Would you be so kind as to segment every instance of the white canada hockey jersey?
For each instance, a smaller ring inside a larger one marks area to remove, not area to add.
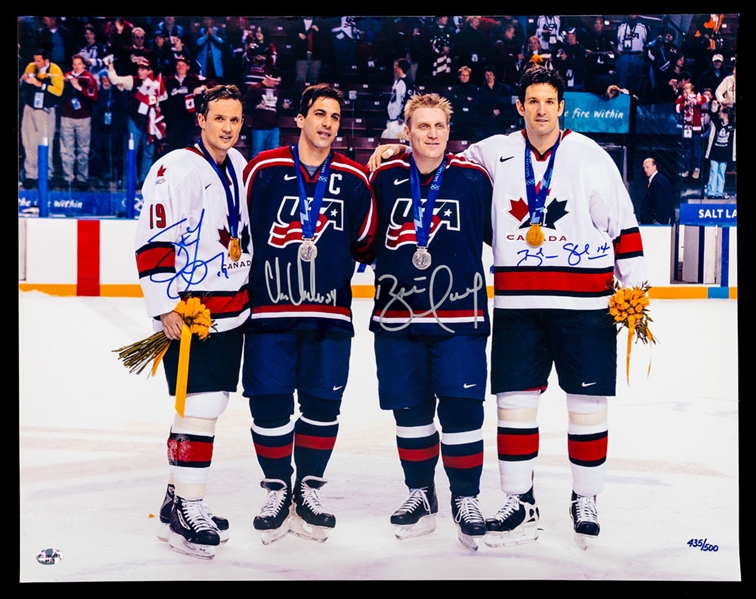
[[[486,169],[494,181],[492,218],[493,228],[495,309],[602,309],[607,307],[614,275],[624,286],[640,284],[646,280],[641,238],[631,199],[614,162],[605,150],[586,136],[566,130],[557,149],[542,228],[546,241],[539,247],[532,247],[526,240],[530,219],[525,180],[525,132],[493,136],[470,146],[462,155]],[[548,164],[550,150],[544,155],[532,154],[535,179],[539,183]]]
[[[156,161],[145,180],[142,190],[144,201],[138,224],[136,239],[136,262],[149,316],[155,318],[155,330],[163,330],[158,316],[172,310],[180,299],[190,294],[201,299],[210,312],[218,332],[229,330],[245,323],[250,314],[248,291],[249,272],[252,260],[246,192],[243,186],[243,172],[247,162],[238,150],[229,150],[227,160],[231,161],[237,180],[231,181],[227,169],[220,167],[230,184],[233,198],[234,186],[238,184],[239,232],[242,253],[239,260],[233,261],[228,252],[231,237],[227,196],[224,186],[215,170],[196,147],[188,147],[170,153]]]

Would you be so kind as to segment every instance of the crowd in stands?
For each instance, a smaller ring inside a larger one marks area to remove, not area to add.
[[[683,15],[570,17],[566,16],[308,17],[19,17],[18,24],[19,130],[20,184],[29,189],[37,186],[37,146],[46,138],[49,143],[49,175],[53,189],[118,189],[123,183],[126,151],[130,142],[137,151],[139,185],[157,156],[193,142],[197,133],[195,112],[204,90],[215,84],[236,84],[245,95],[244,151],[250,159],[260,151],[288,142],[287,128],[293,129],[296,102],[306,83],[329,82],[350,92],[341,134],[372,138],[391,130],[391,120],[397,120],[403,99],[417,89],[440,92],[453,104],[452,139],[476,141],[494,133],[507,133],[520,125],[512,100],[520,77],[529,64],[540,64],[560,71],[570,91],[603,95],[630,94],[636,105],[669,104],[682,121],[683,176],[700,177],[703,161],[716,154],[716,178],[721,175],[727,151],[734,153],[735,101],[735,31],[727,32],[724,15]],[[706,188],[711,196],[722,195],[719,178]],[[719,151],[725,136],[729,150]]]

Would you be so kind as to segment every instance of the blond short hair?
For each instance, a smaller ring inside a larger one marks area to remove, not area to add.
[[[411,118],[414,112],[421,108],[437,108],[443,111],[446,117],[447,124],[449,124],[453,110],[450,102],[445,98],[436,93],[414,95],[407,103],[404,112],[404,120],[409,128],[411,125]]]

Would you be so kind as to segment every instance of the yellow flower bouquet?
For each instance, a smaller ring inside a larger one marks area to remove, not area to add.
[[[629,385],[629,377],[630,359],[633,340],[642,342],[646,344],[654,344],[658,342],[652,334],[648,324],[653,321],[649,314],[649,305],[648,292],[650,287],[646,282],[632,288],[623,288],[615,279],[614,288],[615,292],[609,301],[609,312],[617,325],[617,334],[623,328],[628,328],[626,367],[626,377]],[[651,361],[649,360],[648,374],[650,373]]]
[[[132,373],[140,374],[149,362],[154,362],[150,375],[154,375],[161,360],[170,345],[171,340],[167,338],[162,330],[144,339],[113,351],[118,353],[118,359],[123,361],[125,367]],[[214,324],[209,311],[197,297],[190,297],[180,301],[173,310],[182,316],[184,323],[189,330],[191,334],[195,334],[202,340],[207,338]]]

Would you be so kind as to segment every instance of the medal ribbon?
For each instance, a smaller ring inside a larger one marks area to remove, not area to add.
[[[422,206],[421,197],[420,174],[415,164],[414,157],[410,154],[410,181],[416,237],[418,247],[428,247],[433,210],[442,182],[445,165],[445,156],[437,169],[432,180],[424,209]]]
[[[540,183],[540,186],[536,192],[535,176],[531,156],[531,146],[529,141],[526,137],[525,162],[525,173],[529,212],[531,216],[531,225],[541,225],[545,206],[546,199],[550,185],[556,152],[559,144],[559,139],[552,148],[549,162]]]
[[[312,239],[314,238],[318,220],[327,182],[329,177],[331,154],[329,153],[320,170],[314,192],[313,199],[308,208],[307,196],[304,185],[304,179],[301,172],[300,163],[297,146],[292,144],[291,149],[294,159],[296,173],[299,193],[299,203],[300,219],[303,239]]]
[[[220,179],[226,194],[227,204],[228,209],[230,234],[231,238],[239,238],[238,232],[240,217],[240,209],[239,188],[232,162],[228,157],[224,160],[224,164],[233,183],[234,194],[232,195],[228,178],[224,176],[220,169],[205,147],[201,137],[198,141],[198,145],[204,156],[210,164]]]

